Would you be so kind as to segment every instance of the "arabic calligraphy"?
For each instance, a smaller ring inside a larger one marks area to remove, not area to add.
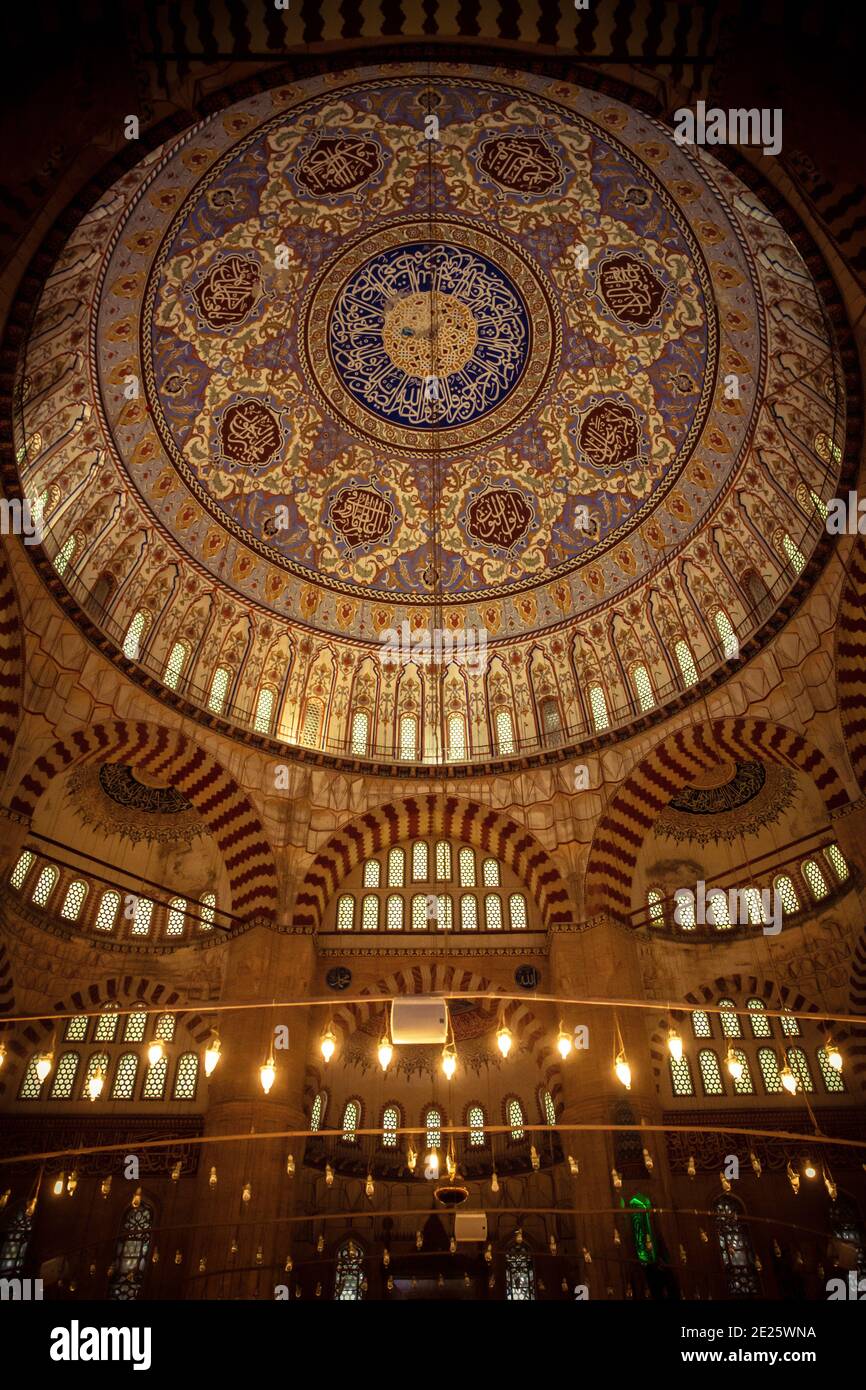
[[[381,147],[374,140],[344,136],[320,136],[300,158],[293,172],[295,180],[307,193],[324,196],[332,196],[358,188],[379,172],[383,164]]]
[[[214,329],[237,325],[243,321],[258,300],[261,290],[261,272],[257,262],[238,255],[231,255],[212,266],[192,292],[201,318]]]
[[[545,194],[560,186],[564,176],[564,168],[556,153],[542,137],[528,135],[493,136],[483,142],[478,157],[478,168],[501,187],[510,191],[526,194]]]
[[[341,489],[330,505],[328,521],[350,548],[374,544],[387,535],[395,520],[395,510],[388,498],[370,488],[352,486]]]
[[[656,320],[665,294],[665,288],[648,267],[627,252],[604,258],[597,275],[598,293],[611,313],[622,322],[646,327]]]
[[[638,462],[640,458],[641,433],[637,413],[630,404],[616,400],[606,400],[590,408],[582,418],[577,434],[578,443],[585,457],[590,464],[604,473]]]
[[[490,488],[474,499],[467,507],[466,528],[472,539],[485,545],[512,552],[525,536],[532,522],[533,510],[521,492],[510,488]]]
[[[259,467],[270,462],[281,445],[282,437],[278,421],[270,409],[261,402],[254,399],[249,399],[226,408],[220,424],[219,431],[223,456],[233,462],[250,467]]]
[[[478,253],[449,243],[413,243],[387,251],[362,264],[341,290],[332,308],[329,325],[330,357],[343,384],[356,400],[381,418],[414,427],[463,425],[488,413],[504,399],[518,381],[527,359],[531,331],[523,300],[504,272]],[[438,378],[438,393],[425,392],[424,381],[432,374]]]

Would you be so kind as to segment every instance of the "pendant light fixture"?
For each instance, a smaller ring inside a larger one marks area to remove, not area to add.
[[[204,1053],[204,1068],[206,1077],[210,1077],[213,1073],[220,1059],[221,1049],[221,1042],[218,1034],[215,1029]]]

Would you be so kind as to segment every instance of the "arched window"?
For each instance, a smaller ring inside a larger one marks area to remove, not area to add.
[[[120,894],[113,890],[107,890],[102,893],[95,921],[95,929],[109,932],[113,930],[115,924],[120,903]]]
[[[426,1144],[428,1149],[438,1149],[441,1145],[441,1128],[442,1122],[441,1111],[436,1107],[428,1107],[424,1119],[426,1135]]]
[[[412,877],[414,882],[426,882],[429,876],[429,855],[427,842],[417,840],[412,847]]]
[[[186,901],[183,897],[175,897],[170,900],[169,911],[166,926],[166,935],[174,937],[182,935],[185,927]]]
[[[354,930],[354,908],[355,904],[354,899],[351,895],[343,895],[338,900],[337,907],[336,922],[337,930]]]
[[[59,1059],[55,1071],[50,1093],[51,1099],[67,1099],[71,1098],[80,1059],[77,1052],[63,1053]]]
[[[708,890],[706,895],[707,911],[706,910],[707,921],[718,930],[725,930],[730,928],[731,924],[728,900],[728,895],[722,890]]]
[[[181,677],[188,653],[188,648],[184,642],[175,642],[171,649],[163,675],[163,684],[171,690],[175,690]]]
[[[458,859],[459,881],[461,887],[476,887],[475,855],[472,849],[464,846],[459,851]]]
[[[742,1204],[729,1195],[725,1195],[714,1203],[715,1222],[723,1266],[725,1271],[729,1296],[737,1298],[754,1297],[759,1293],[754,1251],[747,1226],[741,1217]]]
[[[801,1033],[800,1025],[796,1017],[786,1010],[783,1010],[780,1019],[783,1035],[791,1037],[799,1037]]]
[[[263,686],[259,691],[254,720],[254,730],[265,735],[270,731],[272,723],[276,701],[276,692],[272,686]]]
[[[326,1098],[326,1093],[320,1091],[315,1097],[312,1105],[310,1119],[310,1129],[314,1132],[318,1132],[324,1115]]]
[[[674,900],[676,905],[674,911],[674,920],[681,929],[688,931],[694,930],[696,926],[695,903],[694,893],[690,890],[683,890],[679,889],[674,892]]]
[[[722,647],[724,658],[726,660],[736,659],[739,655],[739,642],[729,617],[723,609],[718,608],[713,615],[715,624]]]
[[[31,867],[35,861],[35,856],[30,850],[25,850],[21,854],[14,867],[10,876],[10,882],[13,888],[20,890]]]
[[[403,887],[405,882],[405,854],[402,848],[396,847],[389,850],[388,861],[388,887]]]
[[[212,930],[215,918],[216,898],[214,892],[207,892],[202,894],[200,901],[201,905],[201,910],[199,926],[199,930]]]
[[[58,880],[58,870],[52,866],[46,865],[42,869],[37,880],[32,896],[32,902],[39,906],[45,906]]]
[[[757,888],[749,887],[744,890],[744,896],[746,901],[748,922],[753,925],[762,925],[766,919],[761,894]]]
[[[153,910],[153,902],[148,898],[138,895],[135,900],[131,934],[141,936],[149,934]]]
[[[385,1107],[383,1114],[382,1131],[382,1139],[383,1147],[393,1149],[397,1148],[397,1133],[400,1123],[400,1112],[397,1106],[392,1104]]]
[[[367,710],[361,709],[353,711],[351,727],[351,739],[350,752],[356,756],[365,756],[368,751],[369,743],[370,715]]]
[[[67,568],[73,559],[77,546],[77,536],[74,534],[69,536],[55,556],[53,561],[54,567],[58,575],[63,576]]]
[[[700,1010],[696,1010],[692,1012],[692,1024],[694,1036],[699,1039],[709,1038],[713,1037],[713,1033],[710,1015],[706,1011]]]
[[[174,1039],[176,1021],[173,1013],[165,1013],[156,1016],[153,1032],[153,1038],[166,1042],[172,1042]]]
[[[452,900],[449,894],[439,894],[437,897],[437,924],[439,930],[451,930],[453,926],[452,907]]]
[[[20,1084],[18,1095],[18,1100],[31,1100],[40,1099],[43,1083],[39,1078],[37,1071],[38,1053],[30,1058]]]
[[[208,710],[217,715],[222,715],[231,678],[231,672],[225,666],[218,666],[213,675],[208,701]]]
[[[786,560],[794,569],[797,574],[802,573],[806,562],[802,553],[793,540],[788,532],[777,532],[774,540],[776,547],[783,555]]]
[[[427,895],[419,894],[412,897],[412,930],[426,930],[428,927],[427,908]]]
[[[342,1124],[343,1133],[342,1137],[344,1142],[353,1144],[357,1142],[357,1130],[360,1120],[360,1104],[354,1100],[350,1100],[345,1103]]]
[[[116,1004],[106,1005],[97,1020],[94,1036],[94,1042],[114,1042],[116,1035],[120,1017]]]
[[[797,913],[801,906],[792,879],[786,873],[776,877],[773,882],[774,891],[778,893],[784,913]]]
[[[595,731],[600,732],[608,729],[610,724],[604,687],[596,682],[589,687],[589,697]]]
[[[86,1040],[90,1021],[88,1015],[77,1015],[67,1020],[66,1026],[64,1032],[64,1041],[69,1042],[80,1042]]]
[[[78,880],[71,882],[67,889],[61,909],[61,917],[70,921],[76,921],[80,915],[87,892],[87,886],[84,882]]]
[[[833,844],[824,848],[823,853],[828,862],[831,866],[836,876],[840,882],[845,882],[849,876],[849,867],[838,845]]]
[[[505,1259],[506,1287],[506,1299],[510,1301],[535,1301],[535,1283],[532,1257],[526,1244],[514,1242],[508,1248]]]
[[[845,1093],[846,1089],[845,1083],[841,1073],[833,1068],[830,1064],[823,1044],[817,1051],[817,1057],[824,1085],[827,1092],[833,1094]]]
[[[318,748],[320,741],[320,731],[322,722],[323,708],[321,701],[314,699],[309,699],[305,708],[300,741],[302,746],[310,748]]]
[[[725,1094],[724,1086],[717,1056],[712,1049],[701,1049],[698,1054],[698,1060],[700,1068],[704,1093],[708,1096],[721,1096]]]
[[[400,717],[399,732],[399,756],[401,760],[414,760],[417,756],[417,736],[418,724],[417,717],[413,714],[405,714]]]
[[[467,1112],[467,1123],[469,1127],[469,1142],[471,1147],[482,1147],[485,1143],[485,1135],[484,1128],[485,1120],[483,1108],[480,1104],[471,1104]]]
[[[477,906],[477,902],[475,897],[469,894],[462,896],[460,901],[461,915],[461,929],[465,931],[474,931],[478,929]]]
[[[7,1277],[19,1276],[23,1269],[32,1229],[32,1218],[27,1215],[26,1207],[22,1205],[13,1213],[0,1238],[0,1276]]]
[[[390,931],[399,931],[403,930],[404,922],[404,911],[403,898],[395,894],[390,896],[387,901],[387,929]]]
[[[497,894],[487,894],[485,897],[485,918],[487,931],[498,930],[502,929],[502,907],[501,900]]]
[[[366,888],[377,888],[381,886],[381,866],[378,860],[373,859],[365,861],[363,871],[363,886]]]
[[[448,718],[447,728],[448,746],[448,760],[461,761],[467,758],[467,741],[465,720],[461,714],[451,714]]]
[[[665,926],[664,899],[662,892],[658,889],[654,888],[650,888],[647,893],[647,899],[651,924],[659,926]]]
[[[90,1100],[89,1082],[95,1077],[100,1076],[104,1079],[107,1078],[109,1066],[109,1055],[104,1053],[94,1053],[89,1057],[80,1095],[81,1099]]]
[[[541,1111],[546,1123],[551,1126],[554,1126],[556,1122],[556,1114],[554,1102],[550,1091],[546,1089],[542,1089],[539,1094]]]
[[[541,729],[546,742],[554,742],[561,731],[561,715],[558,700],[553,697],[545,697],[540,703]]]
[[[130,622],[123,640],[123,655],[129,660],[138,661],[140,657],[141,643],[148,625],[149,614],[142,610],[138,610],[134,615]]]
[[[195,1100],[197,1088],[199,1062],[196,1053],[189,1052],[181,1055],[178,1059],[173,1092],[173,1099],[178,1100],[190,1101]]]
[[[755,1088],[747,1055],[742,1049],[731,1049],[729,1056],[741,1065],[742,1069],[741,1075],[737,1078],[732,1077],[732,1083],[734,1094],[739,1095],[755,1095]]]
[[[130,1206],[124,1217],[116,1248],[112,1276],[109,1284],[108,1295],[110,1300],[134,1301],[139,1297],[147,1268],[153,1222],[153,1209],[143,1202],[137,1209]]]
[[[369,931],[373,931],[378,930],[379,924],[379,902],[378,898],[372,895],[364,896],[362,904],[362,930]]]
[[[510,894],[509,903],[511,930],[523,930],[527,928],[527,921],[526,900],[523,894],[519,893]]]
[[[164,1098],[167,1079],[168,1065],[168,1056],[163,1056],[154,1063],[148,1064],[142,1089],[142,1100],[160,1101]]]
[[[131,1100],[134,1096],[135,1088],[139,1064],[139,1056],[135,1053],[125,1053],[120,1056],[117,1062],[111,1095],[113,1099]]]
[[[450,881],[452,876],[452,866],[451,845],[446,841],[438,841],[435,846],[436,876],[437,881]]]
[[[752,998],[747,1001],[747,1008],[749,1012],[749,1020],[753,1037],[758,1038],[768,1038],[773,1036],[771,1022],[767,1016],[764,1002],[757,998]]]
[[[521,1104],[517,1097],[511,1097],[506,1104],[507,1123],[511,1126],[510,1138],[514,1141],[522,1141],[525,1133],[524,1126],[524,1116]]]
[[[689,1062],[684,1054],[678,1061],[671,1057],[669,1059],[672,1089],[675,1096],[694,1096],[695,1092],[694,1082]]]
[[[500,878],[499,865],[496,859],[488,858],[483,861],[483,883],[485,887],[496,887],[500,886]]]
[[[736,1012],[733,1001],[729,999],[721,999],[719,1003],[722,1032],[724,1037],[737,1039],[742,1037],[742,1031],[739,1018]]]
[[[766,1093],[771,1095],[782,1093],[784,1089],[781,1078],[777,1055],[774,1048],[767,1047],[758,1049],[758,1060]]]
[[[864,1241],[864,1231],[857,1206],[847,1194],[839,1193],[835,1201],[831,1203],[829,1213],[829,1230],[834,1241],[847,1248],[842,1250],[837,1249],[836,1256],[839,1268],[856,1268],[861,1277],[866,1275],[866,1241]]]
[[[501,708],[495,712],[496,753],[500,756],[511,756],[516,753],[516,749],[512,716],[509,710]]]
[[[693,656],[687,642],[682,639],[675,643],[675,654],[680,670],[684,684],[688,688],[697,683],[698,676]]]
[[[641,712],[647,712],[654,707],[655,699],[652,685],[649,674],[645,665],[639,664],[632,668],[631,677]]]
[[[353,1239],[348,1239],[339,1246],[336,1257],[334,1295],[335,1301],[361,1301],[364,1297],[363,1256],[360,1248]]]
[[[809,1094],[814,1093],[815,1085],[805,1052],[801,1048],[787,1048],[787,1054],[788,1063],[798,1082],[798,1089]]]

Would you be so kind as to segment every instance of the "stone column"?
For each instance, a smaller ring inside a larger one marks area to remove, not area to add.
[[[210,1298],[273,1298],[274,1285],[289,1280],[282,1270],[292,1244],[292,1225],[273,1219],[292,1215],[300,1180],[304,1139],[263,1140],[254,1136],[308,1126],[303,1107],[303,1082],[308,1049],[309,1008],[280,1008],[279,1002],[303,999],[310,995],[317,960],[313,935],[281,934],[257,925],[230,942],[224,995],[227,1001],[241,1003],[278,1001],[273,1008],[228,1011],[219,1017],[222,1057],[210,1081],[205,1134],[250,1136],[230,1143],[203,1145],[196,1182],[194,1239],[189,1242],[188,1296]],[[275,1026],[288,1027],[289,1047],[275,1049],[276,1079],[268,1096],[264,1096],[258,1070],[267,1057]],[[296,1177],[286,1173],[289,1152],[295,1157]],[[211,1167],[217,1170],[216,1187],[210,1187]],[[243,1201],[244,1184],[250,1183],[250,1200]]]

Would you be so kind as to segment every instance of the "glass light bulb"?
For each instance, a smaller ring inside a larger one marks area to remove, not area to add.
[[[426,1156],[425,1161],[425,1170],[434,1178],[438,1177],[439,1173],[439,1157],[436,1149],[431,1149]]]
[[[817,1175],[817,1171],[812,1161],[807,1158],[804,1165],[804,1175],[809,1179],[814,1179]]]
[[[336,1038],[331,1028],[328,1028],[322,1038],[321,1045],[321,1053],[326,1063],[330,1061],[334,1054],[336,1047]]]
[[[372,1198],[375,1191],[375,1187],[372,1175],[368,1172],[365,1188],[365,1193],[368,1198]]]
[[[261,1085],[265,1095],[269,1094],[275,1081],[276,1071],[275,1062],[273,1056],[269,1056],[268,1060],[261,1066],[259,1072]]]
[[[105,1075],[103,1071],[99,1070],[93,1073],[88,1079],[87,1083],[88,1095],[91,1102],[95,1102],[103,1092],[105,1081]]]
[[[35,1067],[36,1074],[40,1084],[45,1081],[52,1068],[53,1062],[53,1054],[42,1054],[36,1058]]]
[[[739,1081],[742,1077],[744,1069],[742,1061],[736,1057],[734,1053],[729,1051],[726,1057],[726,1067],[734,1081]]]
[[[383,1071],[386,1071],[392,1060],[394,1049],[387,1035],[381,1038],[378,1049],[378,1058]]]
[[[787,1064],[780,1070],[780,1077],[783,1087],[792,1095],[796,1093],[797,1089],[797,1080],[791,1068]]]
[[[668,1038],[668,1049],[671,1057],[675,1063],[681,1062],[683,1055],[683,1042],[681,1037],[677,1030],[673,1027],[669,1029]]]
[[[77,1188],[78,1182],[78,1175],[77,1170],[73,1170],[69,1175],[67,1179],[66,1188],[68,1195],[72,1196]]]
[[[491,1188],[492,1192],[496,1193],[499,1191],[500,1187],[497,1174],[494,1168],[491,1179]]]
[[[217,1170],[215,1166],[212,1166],[210,1170],[209,1180],[209,1184],[212,1189],[216,1187],[218,1179],[217,1176]]]
[[[62,1171],[58,1176],[54,1183],[53,1188],[54,1195],[60,1196],[63,1192],[65,1184],[65,1175]]]
[[[331,1187],[334,1181],[334,1170],[328,1162],[325,1169],[325,1176],[326,1186]]]
[[[837,1045],[829,1040],[825,1047],[825,1052],[829,1066],[838,1072],[842,1072],[844,1063],[842,1055]]]
[[[444,1074],[449,1081],[454,1077],[457,1067],[457,1060],[455,1052],[447,1048],[443,1053],[442,1060],[442,1069]]]
[[[1,1069],[6,1059],[7,1051],[5,1044],[0,1043],[0,1067]]]
[[[508,1057],[512,1044],[513,1039],[511,1031],[505,1025],[497,1031],[497,1042],[503,1059]]]
[[[572,1040],[566,1032],[560,1027],[559,1033],[557,1039],[557,1048],[563,1060],[567,1059],[572,1050]]]
[[[632,1078],[630,1067],[625,1057],[624,1053],[620,1052],[617,1056],[614,1069],[617,1077],[626,1089],[630,1091]]]
[[[204,1058],[204,1067],[206,1076],[210,1077],[213,1073],[220,1059],[221,1043],[218,1035],[214,1033],[205,1051]]]
[[[147,1055],[149,1063],[152,1067],[157,1065],[164,1055],[164,1047],[162,1041],[158,1039],[154,1039],[150,1044],[147,1051]]]

